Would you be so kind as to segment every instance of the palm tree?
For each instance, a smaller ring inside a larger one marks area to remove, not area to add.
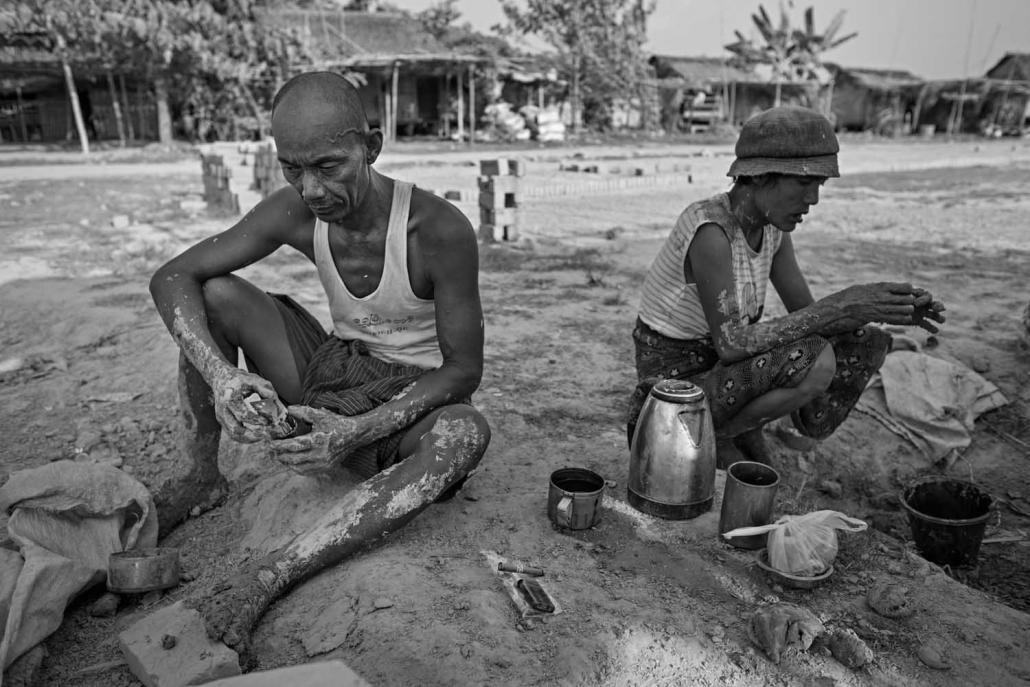
[[[818,80],[822,68],[822,54],[857,36],[856,31],[839,38],[835,37],[842,26],[845,10],[840,10],[822,33],[815,33],[814,7],[808,7],[804,13],[804,29],[791,27],[790,17],[781,3],[779,26],[775,25],[763,6],[759,5],[758,13],[750,15],[763,40],[762,45],[744,37],[740,31],[734,31],[737,40],[725,47],[747,65],[763,64],[770,67],[776,84],[775,105],[780,105],[781,85],[784,81],[794,83]]]

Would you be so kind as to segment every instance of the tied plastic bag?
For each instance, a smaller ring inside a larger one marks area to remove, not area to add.
[[[753,527],[738,528],[724,533],[723,537],[747,536],[768,533],[767,550],[769,565],[776,570],[797,576],[815,576],[827,569],[835,559],[838,550],[837,529],[854,532],[864,531],[868,526],[865,522],[832,510],[822,510],[798,516],[784,516],[772,524]]]

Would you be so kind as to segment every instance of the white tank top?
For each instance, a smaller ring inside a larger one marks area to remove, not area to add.
[[[712,222],[722,228],[730,243],[735,295],[742,321],[753,323],[762,316],[773,258],[781,243],[782,232],[770,224],[765,226],[761,248],[758,252],[751,249],[738,222],[732,214],[728,194],[721,193],[716,196],[693,203],[684,210],[645,277],[639,314],[642,321],[663,335],[678,339],[697,339],[709,337],[710,333],[696,285],[685,281],[684,265],[688,250],[699,226]]]
[[[412,187],[411,183],[395,181],[387,234],[383,271],[379,286],[370,294],[362,298],[355,297],[348,289],[340,276],[331,253],[328,237],[328,224],[316,218],[314,237],[314,255],[320,280],[327,294],[335,335],[344,340],[363,341],[372,355],[388,362],[419,366],[428,369],[440,367],[442,359],[437,337],[434,300],[419,299],[412,290],[407,265],[407,228]]]

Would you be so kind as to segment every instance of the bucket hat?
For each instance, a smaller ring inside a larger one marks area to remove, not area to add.
[[[805,176],[839,177],[837,154],[839,145],[831,124],[824,116],[810,109],[800,107],[784,106],[763,111],[749,118],[743,126],[735,147],[736,158],[726,176],[754,176],[769,173]]]

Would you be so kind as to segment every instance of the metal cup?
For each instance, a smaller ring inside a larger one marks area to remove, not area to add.
[[[596,525],[600,518],[605,480],[595,472],[582,468],[563,468],[553,472],[550,477],[547,508],[548,517],[559,527],[574,530],[586,529]]]
[[[775,498],[780,477],[777,472],[769,466],[758,462],[740,461],[730,465],[727,472],[718,530],[720,535],[728,531],[739,528],[765,525],[771,523]],[[724,540],[736,547],[746,549],[759,549],[766,545],[767,533],[744,537],[734,537]]]

